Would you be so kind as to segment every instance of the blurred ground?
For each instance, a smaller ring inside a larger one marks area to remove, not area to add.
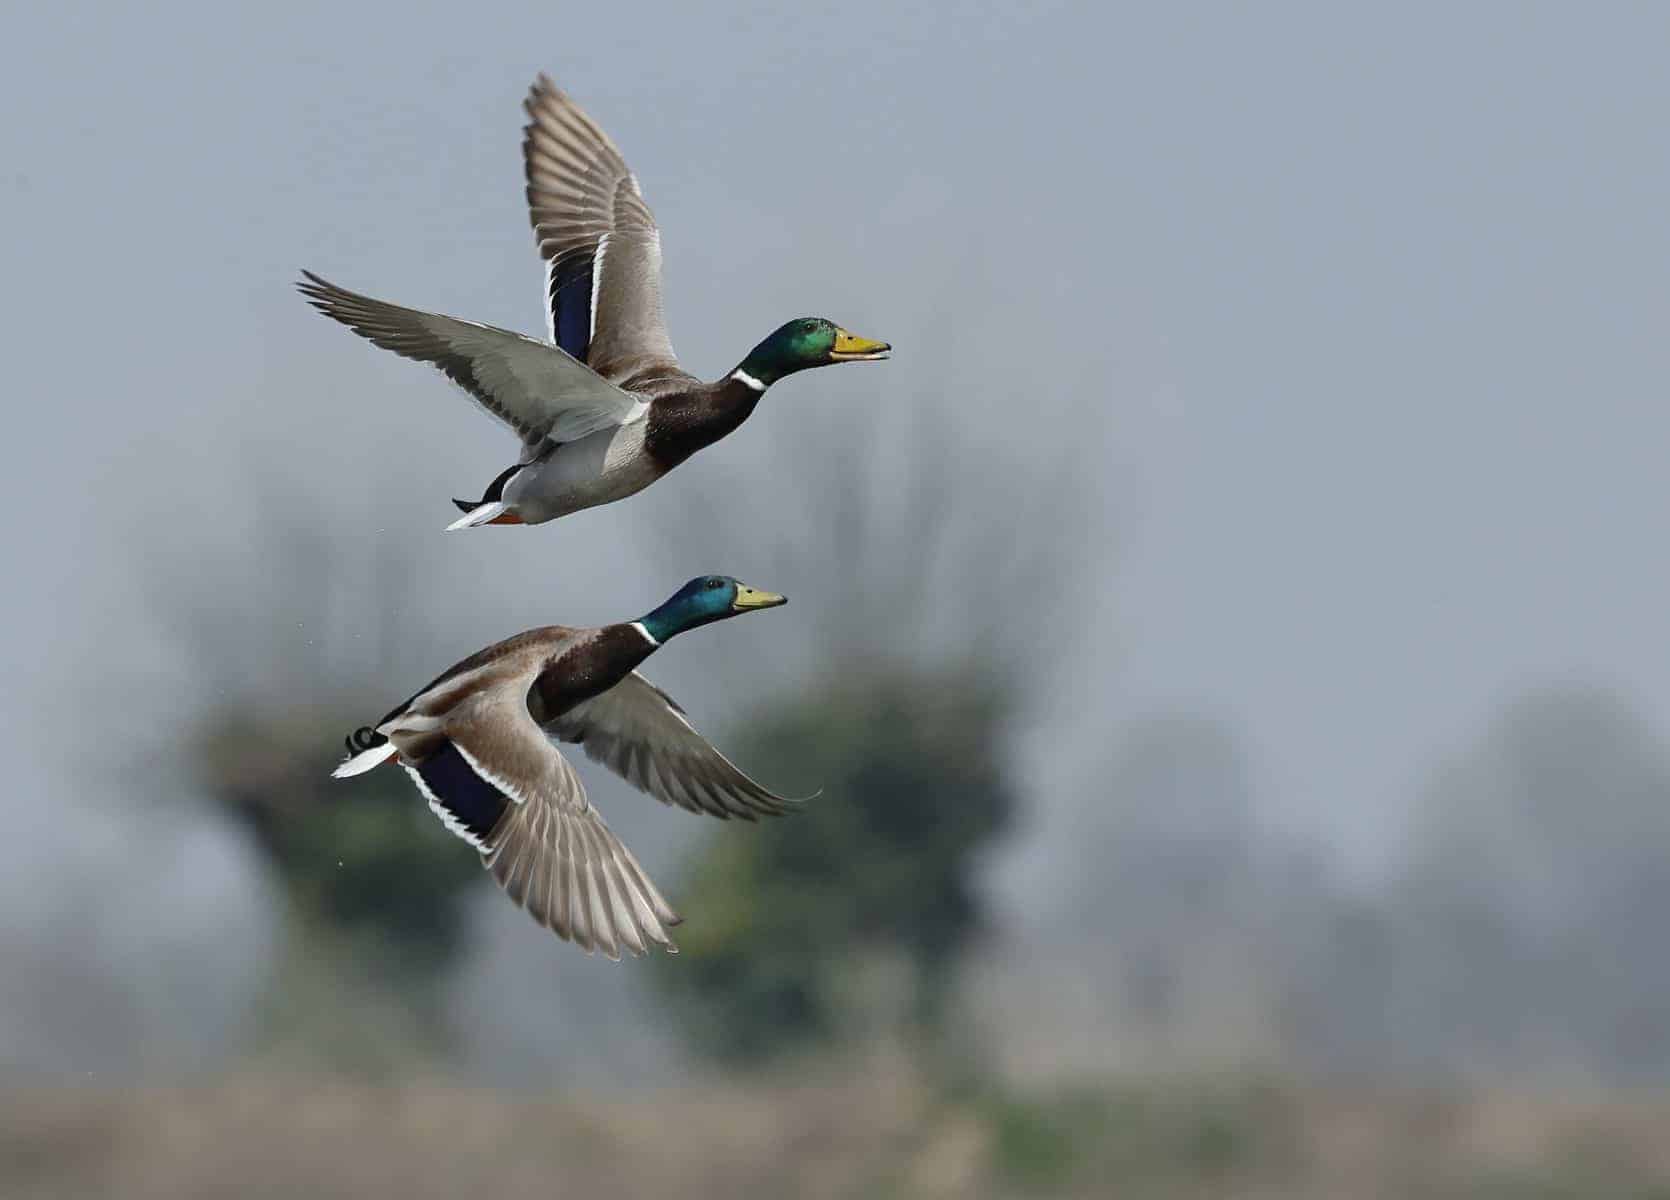
[[[520,1096],[433,1082],[384,1087],[250,1072],[185,1087],[114,1090],[93,1086],[0,1094],[0,1193],[12,1200],[109,1197],[184,1200],[247,1196],[454,1198],[465,1195],[725,1195],[821,1198],[1059,1196],[1307,1198],[1670,1196],[1670,1099],[1579,1098],[1506,1091],[1441,1092],[1380,1087],[1310,1086],[1236,1077],[1124,1082],[1028,1096],[945,1098],[909,1071],[880,1059],[865,1070],[810,1070],[795,1079],[747,1086],[723,1082],[629,1095]]]

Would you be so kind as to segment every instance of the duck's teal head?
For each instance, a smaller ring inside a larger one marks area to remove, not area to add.
[[[639,623],[655,642],[663,643],[669,638],[693,628],[750,611],[778,606],[786,603],[786,597],[747,586],[728,576],[711,575],[693,578],[663,604],[641,619]]]
[[[784,324],[753,349],[737,370],[752,381],[767,386],[796,371],[842,362],[879,360],[889,357],[891,348],[888,343],[858,337],[825,318],[797,318]]]

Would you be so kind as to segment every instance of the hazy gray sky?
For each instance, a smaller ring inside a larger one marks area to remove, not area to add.
[[[1102,718],[1181,702],[1231,719],[1290,815],[1371,858],[1440,752],[1468,737],[1517,686],[1566,674],[1616,683],[1668,726],[1665,383],[1670,365],[1670,155],[1665,154],[1670,9],[1653,5],[1423,5],[1374,14],[1331,6],[838,6],[506,5],[29,6],[13,12],[0,53],[0,204],[12,233],[0,242],[11,420],[5,659],[17,669],[5,731],[24,761],[3,804],[35,830],[68,748],[106,737],[89,661],[126,678],[179,682],[141,609],[134,564],[160,548],[236,545],[261,472],[301,479],[319,518],[373,523],[427,555],[426,602],[492,637],[544,619],[603,619],[641,608],[703,563],[644,563],[615,537],[624,509],[582,516],[517,540],[439,536],[448,497],[482,485],[504,464],[508,440],[434,378],[323,323],[289,289],[298,266],[391,299],[528,330],[539,329],[538,272],[520,191],[518,102],[536,71],[546,69],[614,134],[664,226],[671,336],[695,371],[717,375],[785,316],[822,312],[899,346],[886,368],[817,373],[773,394],[760,422],[839,405],[855,421],[906,406],[946,375],[997,381],[963,413],[976,438],[1038,446],[1076,437],[1086,402],[1111,411],[1092,558],[1107,575],[1078,616],[1083,672],[1061,690]],[[717,476],[767,445],[751,428],[686,468]],[[681,501],[676,479],[630,502],[640,531]],[[748,651],[764,655],[816,631],[761,620]],[[716,638],[690,650],[684,671],[737,650]],[[993,530],[994,554],[1026,530]],[[721,568],[748,575],[748,546]],[[419,656],[441,666],[464,641]]]

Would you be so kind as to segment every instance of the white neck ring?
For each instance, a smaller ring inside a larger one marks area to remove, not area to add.
[[[767,385],[759,379],[749,374],[739,367],[732,374],[730,378],[742,383],[758,393],[764,393],[767,389]]]

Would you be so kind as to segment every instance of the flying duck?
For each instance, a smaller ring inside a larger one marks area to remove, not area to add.
[[[888,358],[890,345],[854,335],[824,317],[798,318],[781,325],[718,382],[703,382],[680,367],[665,330],[661,297],[659,231],[634,177],[609,136],[542,73],[527,96],[523,151],[531,220],[546,272],[547,340],[395,305],[343,289],[306,270],[298,287],[314,307],[385,349],[436,366],[521,439],[521,454],[475,501],[453,500],[464,515],[447,528],[538,523],[631,496],[742,424],[771,385],[804,368]]]
[[[785,603],[785,597],[746,586],[727,576],[694,578],[654,611],[634,621],[594,628],[542,627],[497,643],[456,664],[382,719],[348,736],[349,757],[332,772],[338,778],[358,775],[390,762],[401,765],[446,828],[480,852],[484,865],[512,900],[560,937],[618,960],[622,948],[641,956],[651,942],[677,952],[666,930],[681,920],[588,799],[578,775],[554,742],[577,744],[593,759],[663,803],[727,819],[783,814],[800,802],[775,794],[743,774],[694,728],[683,709],[635,669],[671,637],[705,624]]]

